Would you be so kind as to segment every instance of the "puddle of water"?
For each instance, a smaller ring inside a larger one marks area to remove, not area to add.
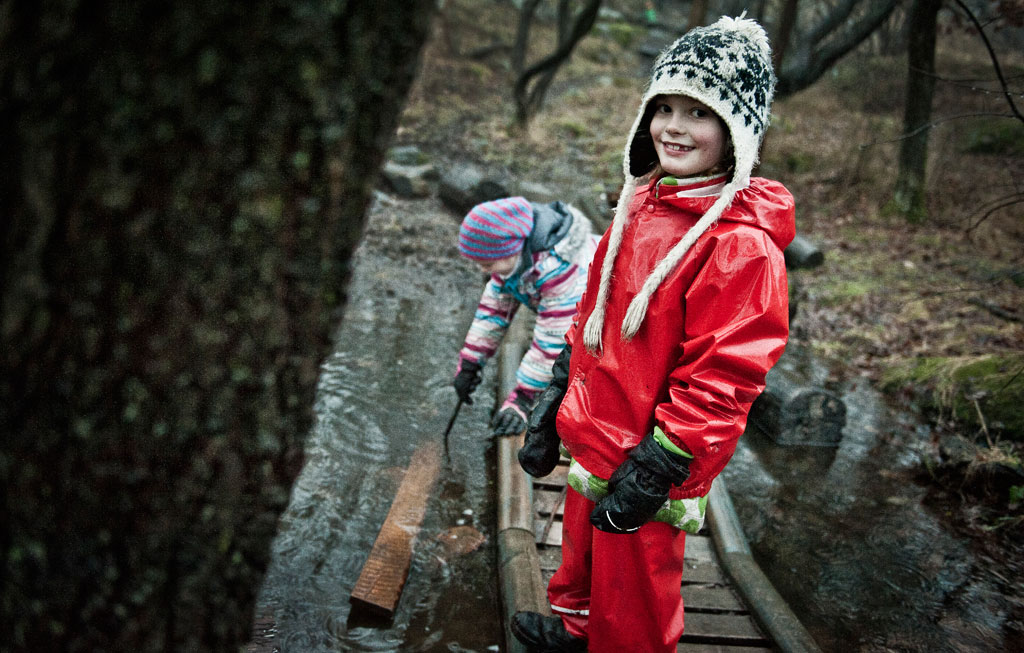
[[[832,388],[842,396],[848,408],[843,440],[838,448],[782,447],[754,429],[748,429],[724,474],[757,561],[824,650],[976,651],[1005,650],[1006,643],[1019,635],[1019,627],[1012,624],[1024,611],[1020,597],[1007,596],[998,575],[979,561],[970,541],[953,532],[921,504],[927,490],[911,481],[913,468],[922,458],[929,431],[916,417],[886,407],[883,398],[861,378]]]
[[[478,298],[477,277],[467,268],[431,269],[429,274],[414,258],[396,259],[361,250],[350,292],[350,303],[338,334],[336,351],[323,365],[315,409],[318,420],[306,446],[306,464],[294,486],[288,510],[282,516],[257,613],[274,622],[268,638],[276,650],[309,653],[333,651],[496,651],[501,639],[499,597],[494,571],[495,541],[493,472],[495,447],[484,436],[494,391],[494,371],[489,369],[472,405],[463,407],[450,435],[450,453],[432,490],[402,595],[393,620],[373,622],[352,613],[349,597],[401,481],[403,471],[418,446],[433,439],[439,441],[457,400],[450,384],[456,356]],[[461,544],[453,546],[452,532],[461,537]]]

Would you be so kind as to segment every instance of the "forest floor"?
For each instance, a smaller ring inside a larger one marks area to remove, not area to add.
[[[901,53],[883,54],[870,41],[848,56],[811,87],[776,102],[757,174],[782,181],[797,199],[797,231],[825,250],[824,265],[792,275],[793,299],[799,303],[799,335],[843,377],[867,376],[893,399],[919,407],[930,417],[934,454],[921,469],[921,481],[931,485],[935,509],[980,538],[1002,540],[1010,547],[1024,531],[1024,270],[1024,125],[1011,117],[1005,99],[998,91],[990,58],[977,36],[948,30],[940,34],[937,83],[930,143],[926,221],[914,225],[886,211],[896,174],[907,64]],[[636,52],[653,33],[636,18],[602,19],[555,78],[543,108],[525,129],[514,126],[509,48],[487,46],[511,43],[517,18],[511,4],[450,1],[442,9],[394,144],[415,146],[441,160],[474,162],[512,181],[542,184],[572,201],[615,193],[622,183],[622,149],[651,65]],[[1001,52],[1003,71],[1011,81],[1024,77],[1024,56],[1019,52]],[[552,37],[549,25],[538,22],[533,60]],[[660,23],[683,24],[686,17],[662,15]]]

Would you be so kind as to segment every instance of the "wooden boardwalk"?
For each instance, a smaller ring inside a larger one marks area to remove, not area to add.
[[[748,653],[773,651],[773,641],[759,626],[750,611],[730,583],[726,574],[720,565],[711,537],[705,534],[687,535],[683,584],[681,590],[685,606],[685,631],[677,650],[682,653],[740,652]],[[545,585],[559,565],[561,557],[562,523],[568,462],[564,459],[550,476],[532,481],[534,531],[540,569]]]
[[[750,653],[773,651],[788,653],[821,653],[819,648],[755,563],[725,487],[724,478],[716,479],[709,499],[707,523],[699,535],[687,535],[681,592],[685,607],[685,631],[676,650],[683,653]],[[500,438],[498,448],[498,566],[505,624],[516,610],[529,610],[550,614],[545,587],[561,561],[562,524],[568,463],[564,458],[552,474],[539,480],[528,477],[518,465],[516,454],[523,441],[522,436]],[[504,397],[515,384],[515,372],[527,340],[525,329],[516,319],[507,335],[499,356],[499,394]],[[506,652],[517,653],[525,650],[506,628]]]

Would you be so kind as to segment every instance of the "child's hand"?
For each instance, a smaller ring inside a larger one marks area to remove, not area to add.
[[[560,457],[560,439],[556,431],[555,422],[558,411],[567,389],[571,355],[571,347],[566,345],[555,360],[552,369],[553,377],[551,382],[540,395],[529,417],[525,442],[517,455],[520,465],[527,473],[536,478],[550,474],[556,466]]]
[[[651,520],[669,497],[668,489],[655,481],[643,468],[631,459],[627,459],[616,471],[609,480],[610,494],[597,503],[591,514],[590,520],[593,526],[605,532],[622,534],[636,531],[644,524]]]
[[[525,430],[531,402],[517,393],[513,398],[507,401],[497,413],[491,423],[492,431],[492,436],[513,435],[521,433]]]
[[[460,400],[469,405],[473,403],[471,396],[474,391],[481,381],[481,365],[473,361],[462,359],[459,368],[453,381],[453,385]]]
[[[550,474],[557,464],[560,456],[560,440],[555,427],[555,416],[566,390],[553,383],[542,392],[530,417],[524,444],[518,452],[517,457],[522,468],[533,477],[539,478]]]
[[[511,435],[522,433],[526,426],[526,421],[514,408],[506,408],[501,410],[497,413],[492,421],[492,436]]]

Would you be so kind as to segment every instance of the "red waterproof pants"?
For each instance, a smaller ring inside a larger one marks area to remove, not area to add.
[[[561,616],[570,634],[587,639],[589,653],[674,653],[684,626],[681,591],[685,538],[685,533],[665,523],[650,522],[632,534],[611,534],[595,529],[588,520],[595,504],[571,489],[567,494],[563,526],[562,563],[548,584],[548,597],[554,613]]]

